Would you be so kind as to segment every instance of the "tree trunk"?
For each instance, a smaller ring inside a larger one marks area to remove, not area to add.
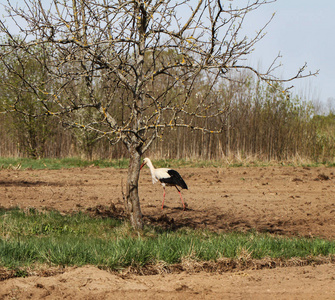
[[[126,205],[130,219],[132,227],[137,230],[143,230],[143,222],[138,193],[138,184],[140,172],[141,157],[140,153],[135,150],[130,151],[130,157],[128,170],[126,190]]]

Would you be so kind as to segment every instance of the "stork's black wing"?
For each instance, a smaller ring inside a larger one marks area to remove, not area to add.
[[[178,172],[174,170],[171,169],[166,172],[171,176],[168,178],[164,178],[160,179],[161,182],[170,185],[177,185],[181,187],[183,189],[188,189],[187,185]]]

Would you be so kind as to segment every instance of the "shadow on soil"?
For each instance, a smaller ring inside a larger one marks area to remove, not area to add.
[[[178,207],[173,208],[165,207],[163,212],[157,213],[150,215],[144,215],[143,219],[146,225],[158,227],[162,230],[174,231],[184,227],[195,229],[208,229],[217,232],[242,232],[257,231],[263,233],[294,235],[295,234],[286,229],[279,228],[281,224],[269,223],[255,228],[248,220],[237,220],[233,218],[228,214],[217,214],[213,211],[203,212],[198,212],[195,210],[187,208],[184,210]],[[93,207],[87,208],[86,212],[92,216],[96,216],[104,218],[114,218],[119,220],[123,220],[127,219],[127,214],[123,208],[112,203],[109,207],[107,206],[100,205]],[[188,212],[192,213],[189,217],[185,216]]]

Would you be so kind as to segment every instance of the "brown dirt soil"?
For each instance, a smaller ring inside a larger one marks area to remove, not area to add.
[[[183,168],[178,170],[189,186],[189,190],[181,191],[188,208],[184,212],[176,188],[167,188],[164,212],[160,210],[163,193],[162,187],[158,184],[152,185],[149,169],[143,169],[140,181],[140,199],[145,222],[169,228],[179,228],[185,226],[196,228],[206,228],[220,232],[254,230],[290,236],[322,237],[328,239],[335,239],[335,207],[334,194],[335,168],[269,167],[250,167],[246,168]],[[0,281],[0,299],[109,299],[113,298],[134,299],[140,297],[147,299],[306,299],[335,299],[335,273],[334,258],[316,261],[311,265],[305,261],[291,261],[290,263],[277,261],[260,262],[250,261],[246,264],[232,266],[227,261],[218,266],[202,265],[198,267],[184,265],[155,272],[143,272],[150,275],[141,276],[129,270],[121,274],[114,274],[92,266],[51,270],[44,270],[26,278],[13,278]],[[0,170],[0,205],[7,208],[18,206],[22,208],[34,207],[40,209],[56,209],[67,213],[81,210],[96,215],[102,214],[124,217],[121,183],[126,183],[127,170],[86,168],[82,169],[52,170]]]

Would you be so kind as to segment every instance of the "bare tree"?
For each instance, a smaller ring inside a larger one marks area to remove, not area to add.
[[[209,129],[211,122],[202,122],[203,126],[195,126],[197,119],[207,120],[225,115],[230,105],[221,104],[216,95],[217,86],[225,80],[230,80],[232,73],[242,69],[248,69],[264,80],[278,80],[270,74],[276,65],[271,65],[265,75],[245,64],[243,60],[263,36],[264,26],[250,39],[240,34],[243,22],[247,14],[265,4],[274,2],[270,0],[253,0],[239,8],[232,7],[231,2],[216,0],[178,1],[146,0],[113,1],[101,0],[53,0],[48,7],[40,0],[26,0],[22,8],[9,1],[4,6],[20,37],[15,36],[4,21],[0,21],[0,29],[6,41],[2,43],[0,57],[4,63],[8,54],[24,52],[42,66],[47,74],[45,82],[37,82],[25,74],[24,69],[15,69],[7,62],[7,71],[13,73],[24,82],[24,88],[35,95],[38,102],[42,104],[43,112],[37,112],[32,116],[47,115],[57,117],[66,125],[93,132],[96,139],[107,138],[111,143],[124,142],[130,156],[126,194],[126,206],[129,213],[132,226],[140,230],[143,226],[138,191],[138,183],[141,157],[162,130],[178,127],[183,127],[210,133],[222,131],[223,124]],[[18,96],[6,110],[33,115],[25,110]],[[302,67],[292,79],[305,76]],[[41,60],[40,50],[49,56],[47,60]],[[82,117],[89,114],[89,119]]]

